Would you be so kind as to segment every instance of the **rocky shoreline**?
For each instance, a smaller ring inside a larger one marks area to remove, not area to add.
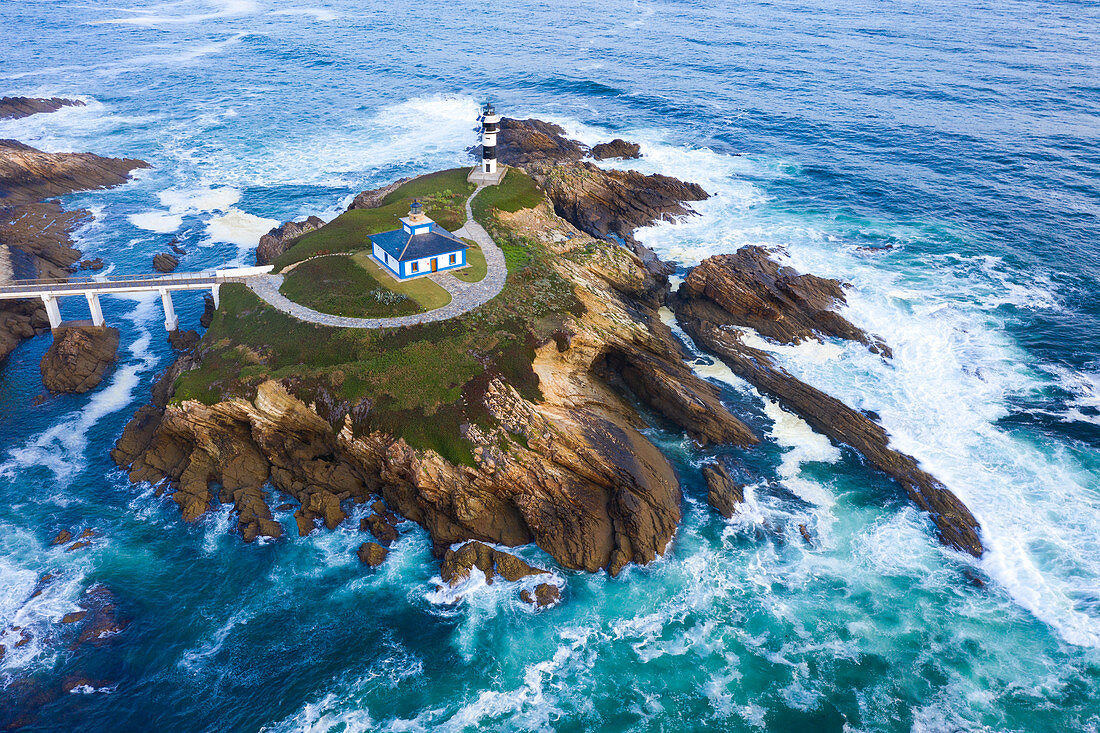
[[[380,541],[364,543],[359,556],[370,565],[383,561],[390,536],[381,519],[395,512],[427,529],[437,556],[445,560],[455,546],[472,541],[512,547],[534,542],[565,568],[618,574],[628,563],[646,564],[664,553],[675,534],[681,517],[679,480],[665,456],[639,431],[646,426],[633,406],[639,402],[698,441],[751,447],[759,438],[721,402],[717,387],[693,374],[675,337],[658,310],[669,303],[685,331],[763,393],[774,398],[836,443],[849,446],[903,486],[915,504],[931,516],[945,545],[977,556],[983,552],[977,521],[956,497],[910,457],[890,448],[886,431],[867,417],[786,373],[764,352],[744,345],[737,329],[749,329],[781,344],[828,337],[855,340],[888,359],[890,346],[847,321],[835,310],[844,300],[842,284],[782,268],[757,247],[709,259],[693,271],[676,294],[669,295],[668,266],[632,240],[635,227],[690,213],[689,202],[707,198],[702,188],[670,177],[601,169],[586,159],[594,153],[546,122],[505,120],[499,142],[500,160],[528,172],[546,194],[548,203],[512,213],[496,212],[500,233],[517,232],[552,255],[554,273],[564,279],[577,303],[532,345],[539,396],[490,372],[469,395],[487,421],[460,425],[461,438],[473,447],[473,465],[461,465],[369,425],[372,399],[350,404],[332,392],[291,377],[265,380],[247,393],[227,395],[212,404],[172,400],[176,377],[203,362],[204,343],[180,358],[156,385],[153,400],[129,422],[112,455],[134,482],[154,482],[180,506],[184,519],[195,520],[218,502],[234,504],[243,539],[283,534],[265,497],[266,485],[292,498],[300,535],[346,521],[348,501],[374,507],[361,527]],[[726,516],[735,512],[741,490],[719,466],[707,474],[715,506]],[[284,225],[267,244],[272,253],[292,246],[297,226]],[[381,198],[365,191],[355,206],[368,207]],[[632,152],[619,141],[611,149]]]
[[[82,255],[73,245],[71,233],[92,216],[88,210],[66,211],[54,197],[71,193],[115,186],[127,181],[134,170],[149,167],[145,161],[104,157],[89,153],[47,153],[13,140],[0,140],[0,262],[21,262],[23,268],[0,268],[0,276],[27,278],[66,278],[78,269],[98,269],[103,263],[78,263]],[[43,305],[37,300],[0,300],[0,362],[22,341],[50,330]],[[82,106],[83,102],[73,100],[6,97],[0,100],[0,119],[24,117],[33,114],[53,112],[65,106]]]

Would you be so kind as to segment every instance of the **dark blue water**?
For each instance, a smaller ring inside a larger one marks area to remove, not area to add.
[[[147,270],[151,256],[179,238],[187,270],[250,260],[258,235],[289,217],[336,214],[354,193],[397,177],[462,164],[479,102],[489,97],[507,114],[556,120],[587,142],[623,135],[643,143],[642,169],[698,181],[715,195],[689,220],[643,231],[642,240],[685,266],[748,243],[775,247],[797,268],[850,281],[848,317],[893,345],[891,365],[842,343],[769,349],[794,373],[856,406],[879,413],[897,443],[955,490],[981,519],[990,551],[977,567],[943,549],[897,489],[717,366],[699,366],[769,438],[757,451],[730,454],[753,480],[744,513],[725,523],[706,506],[696,467],[707,458],[676,433],[653,433],[685,480],[685,521],[665,560],[614,579],[555,570],[567,581],[563,606],[532,614],[502,585],[469,589],[457,606],[437,596],[428,538],[411,524],[379,573],[365,572],[356,560],[357,525],[250,546],[231,534],[228,510],[184,526],[176,509],[113,469],[107,451],[170,357],[155,299],[105,299],[106,318],[123,330],[123,359],[99,390],[29,406],[41,389],[37,366],[49,337],[27,341],[0,368],[0,699],[19,678],[79,674],[93,683],[45,704],[36,727],[43,730],[396,730],[449,729],[1089,730],[1100,727],[1100,287],[1100,6],[1094,3],[852,2],[826,8],[797,3],[402,4],[141,1],[112,7],[60,1],[0,3],[0,94],[80,96],[89,106],[0,124],[0,134],[47,149],[142,157],[155,166],[126,187],[66,198],[98,218],[79,232],[80,247],[124,273]],[[57,622],[95,582],[111,587],[131,624],[110,646],[73,650]],[[48,544],[62,527],[98,530],[93,547],[71,554]],[[198,323],[199,297],[177,297],[184,328]],[[789,540],[803,522],[819,540],[813,548]],[[32,641],[16,649],[11,624],[31,629]],[[34,599],[35,581],[46,571],[58,578]],[[990,580],[984,589],[965,581],[968,568]],[[524,555],[553,568],[535,547]]]

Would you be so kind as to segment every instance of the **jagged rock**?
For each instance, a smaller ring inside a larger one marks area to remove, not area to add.
[[[640,157],[640,144],[625,141],[619,137],[607,143],[601,143],[592,147],[592,156],[598,159],[636,159]]]
[[[80,610],[82,611],[71,612],[64,615],[61,620],[61,624],[71,624],[79,621],[87,615],[88,611],[86,610]]]
[[[724,466],[716,461],[703,466],[702,472],[708,487],[707,501],[713,507],[726,519],[731,518],[736,511],[738,505],[744,502],[744,487],[733,480]]]
[[[373,514],[361,519],[360,527],[361,531],[368,531],[383,545],[388,546],[398,539],[398,533],[395,526],[387,517],[380,514]]]
[[[357,552],[358,557],[361,562],[371,567],[376,567],[382,564],[386,558],[389,551],[384,547],[374,542],[366,542],[361,545]]]
[[[102,269],[106,266],[104,262],[100,257],[88,260],[83,260],[79,262],[79,270],[88,270],[97,271]]]
[[[216,310],[214,303],[213,295],[210,293],[204,293],[204,310],[200,318],[200,325],[204,328],[209,328],[213,320]]]
[[[485,576],[487,583],[491,584],[498,575],[508,581],[515,581],[528,576],[547,573],[547,571],[535,568],[519,558],[476,541],[470,541],[457,549],[448,548],[440,567],[440,576],[444,582],[453,587],[469,578],[473,568],[478,568]]]
[[[80,393],[88,391],[98,386],[107,370],[116,359],[119,340],[119,330],[112,327],[77,326],[55,328],[53,342],[41,360],[41,371],[44,386],[52,393]]]
[[[846,302],[841,282],[808,274],[801,274],[772,260],[764,248],[746,245],[733,254],[712,256],[692,270],[681,286],[680,294],[686,299],[708,299],[725,311],[736,324],[752,328],[767,338],[783,343],[798,343],[808,339],[820,340],[825,336],[857,341],[889,357],[890,350],[879,338],[868,335],[832,309]]]
[[[868,417],[823,392],[795,378],[779,367],[768,353],[745,345],[735,327],[760,325],[758,308],[745,308],[744,304],[764,301],[758,294],[773,292],[775,274],[795,285],[777,287],[781,293],[802,292],[798,298],[775,298],[771,302],[784,321],[796,322],[796,326],[773,327],[770,333],[778,339],[813,336],[829,325],[831,335],[850,333],[849,337],[868,344],[873,351],[882,349],[870,336],[862,338],[840,323],[823,316],[815,309],[820,297],[804,287],[808,281],[835,295],[840,287],[802,279],[797,273],[760,263],[758,251],[748,254],[760,266],[738,267],[745,260],[741,257],[721,256],[708,260],[702,275],[678,291],[673,303],[678,321],[696,344],[719,357],[733,372],[807,422],[815,430],[863,455],[869,463],[900,483],[916,506],[930,515],[944,544],[980,557],[984,551],[978,521],[964,504],[936,478],[921,469],[915,459],[890,447],[887,431]],[[800,303],[809,305],[804,312],[798,309]],[[762,282],[753,284],[752,278],[758,276]]]
[[[72,552],[87,547],[91,545],[91,541],[96,535],[95,531],[89,528],[85,528],[81,533],[73,544],[66,548],[66,552]]]
[[[533,594],[529,589],[522,590],[519,597],[526,603],[533,605],[537,608],[545,608],[553,606],[560,602],[561,596],[561,592],[558,586],[548,583],[541,583],[535,587]]]
[[[51,545],[59,545],[67,543],[73,538],[70,531],[62,528],[51,542]]]
[[[705,200],[709,196],[699,185],[657,174],[647,176],[635,171],[605,170],[582,160],[590,151],[583,144],[567,138],[562,127],[536,120],[516,120],[504,118],[496,147],[500,163],[522,168],[538,182],[553,203],[556,213],[584,232],[600,238],[614,238],[632,245],[648,266],[661,266],[653,253],[638,245],[631,234],[637,228],[693,212],[684,202]]]
[[[88,153],[47,153],[13,140],[0,140],[0,191],[6,194],[3,198],[4,206],[27,204],[79,190],[91,190],[120,184],[126,181],[131,171],[137,168],[145,168],[149,165],[140,160],[107,158]]]
[[[35,114],[53,112],[67,106],[86,106],[83,101],[55,97],[51,98],[3,97],[0,101],[0,119],[18,119]]]
[[[187,254],[187,250],[179,245],[179,239],[174,239],[169,243],[169,247],[176,255],[183,256]]]
[[[387,196],[400,187],[413,179],[408,177],[404,177],[382,187],[361,192],[355,198],[347,210],[377,208]]]
[[[168,333],[168,341],[172,348],[177,351],[188,351],[193,349],[200,341],[200,335],[194,330],[181,331],[177,329]]]
[[[155,270],[162,273],[168,273],[173,271],[179,266],[179,259],[174,255],[167,253],[158,253],[153,257],[152,264]]]
[[[605,373],[610,380],[620,379],[636,397],[676,424],[685,429],[701,443],[726,443],[745,446],[757,443],[758,439],[746,425],[731,414],[720,402],[718,388],[695,376],[683,362],[658,358],[639,349],[624,346],[608,349]]]
[[[323,226],[325,222],[317,216],[311,216],[306,219],[298,222],[291,221],[271,230],[260,238],[256,251],[256,260],[259,265],[269,264],[286,251],[298,238]]]

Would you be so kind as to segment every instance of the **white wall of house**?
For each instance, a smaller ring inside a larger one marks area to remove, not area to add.
[[[434,258],[437,263],[437,270],[443,270],[463,266],[465,263],[465,252],[461,251],[439,255],[435,257],[422,258],[414,261],[410,261],[403,263],[404,268],[403,275],[407,277],[431,272],[431,264]],[[451,265],[450,260],[451,253],[455,255],[456,262]],[[414,263],[417,265],[416,269],[413,268]]]

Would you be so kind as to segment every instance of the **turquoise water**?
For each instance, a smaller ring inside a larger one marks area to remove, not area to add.
[[[1100,9],[1095,3],[848,2],[829,8],[783,3],[515,3],[491,10],[484,4],[201,2],[133,2],[105,7],[59,0],[0,4],[0,94],[82,97],[89,106],[0,124],[0,134],[47,149],[142,157],[156,166],[125,187],[65,199],[98,215],[78,236],[81,248],[123,273],[140,271],[177,236],[189,270],[249,259],[257,236],[289,217],[336,214],[355,192],[400,176],[462,164],[479,101],[490,98],[507,114],[556,120],[588,142],[618,134],[643,143],[642,168],[698,181],[715,195],[688,221],[641,231],[640,239],[683,266],[748,243],[781,247],[791,265],[853,283],[846,316],[894,346],[892,364],[845,343],[772,348],[791,372],[882,419],[896,441],[959,494],[981,520],[990,552],[979,564],[944,550],[897,488],[714,365],[701,360],[696,369],[724,385],[728,401],[768,439],[755,451],[697,451],[679,434],[654,430],[653,437],[674,461],[685,485],[685,521],[663,561],[612,578],[554,569],[566,581],[565,604],[536,615],[502,585],[469,589],[456,606],[435,593],[428,537],[411,524],[381,570],[365,572],[355,557],[357,526],[249,546],[233,535],[225,508],[190,526],[148,487],[130,485],[107,457],[114,440],[170,358],[155,299],[105,299],[106,318],[124,332],[121,364],[97,392],[29,405],[41,389],[37,365],[49,339],[26,341],[0,370],[0,627],[26,626],[33,640],[16,650],[11,632],[0,632],[0,701],[20,676],[50,681],[79,672],[95,689],[60,696],[40,709],[37,730],[324,731],[462,729],[649,730],[1096,730],[1100,724],[1100,310],[1095,301],[1100,257]],[[131,624],[109,647],[71,651],[56,623],[95,582],[109,586]],[[697,465],[725,453],[749,485],[747,510],[727,523],[706,506]],[[59,529],[87,526],[103,533],[90,550],[71,554],[48,544]],[[175,299],[185,328],[198,324],[199,295]],[[29,599],[40,573],[59,574],[42,595]],[[797,535],[803,522],[817,539],[810,548]],[[523,555],[554,568],[535,547]]]

